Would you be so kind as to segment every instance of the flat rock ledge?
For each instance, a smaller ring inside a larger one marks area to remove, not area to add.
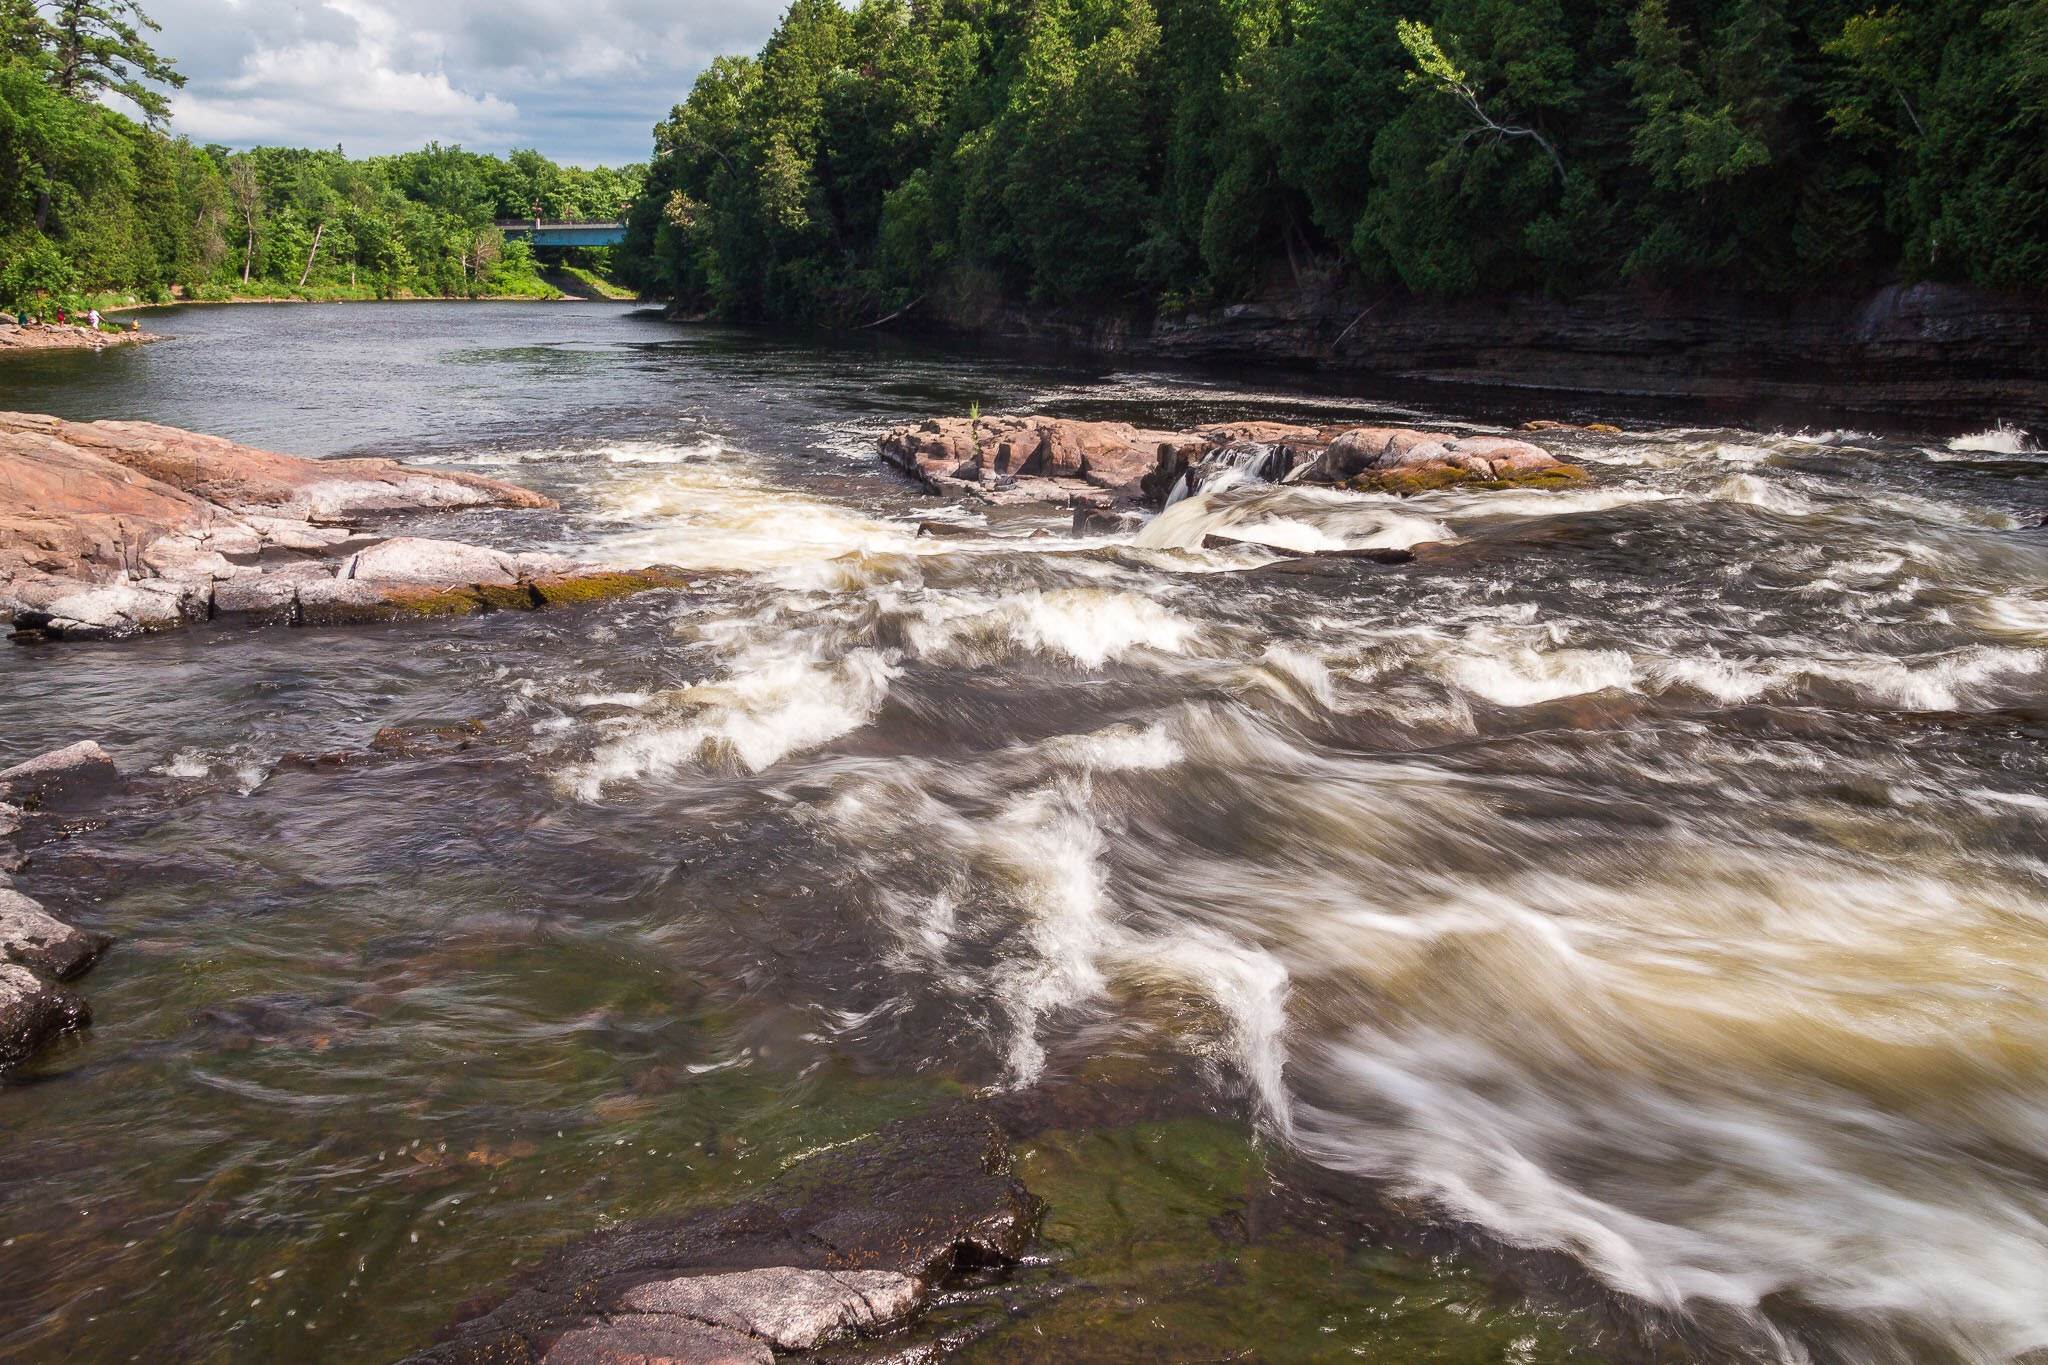
[[[104,934],[79,929],[51,916],[42,904],[12,887],[12,874],[25,864],[20,841],[39,820],[51,820],[108,792],[119,778],[112,760],[97,744],[87,740],[0,770],[0,1076],[29,1061],[57,1037],[90,1024],[87,1002],[58,985],[86,972],[114,941]]]
[[[809,1158],[736,1206],[623,1225],[572,1244],[524,1274],[497,1304],[446,1329],[439,1343],[409,1358],[411,1365],[481,1365],[485,1362],[537,1362],[541,1365],[642,1365],[643,1361],[708,1365],[769,1365],[779,1352],[809,1352],[836,1342],[903,1330],[922,1313],[939,1285],[958,1268],[1011,1264],[1034,1232],[1041,1206],[1010,1173],[1009,1141],[985,1113],[963,1109],[899,1122],[871,1138]]]
[[[375,518],[410,513],[494,507],[548,509],[554,501],[516,485],[456,471],[415,469],[382,459],[305,460],[152,423],[104,421],[78,424],[47,416],[0,412],[0,608],[23,638],[114,639],[218,617],[297,625],[338,624],[516,609],[595,600],[684,584],[680,571],[662,567],[624,569],[542,554],[513,554],[453,541],[414,537],[382,539],[364,529]]]
[[[89,327],[46,323],[25,324],[0,321],[0,353],[59,350],[101,350],[110,347],[161,341],[163,337],[140,331],[96,332]]]
[[[1076,532],[1116,531],[1141,508],[1162,506],[1177,490],[1196,491],[1226,470],[1270,482],[1297,482],[1403,495],[1453,487],[1557,486],[1583,480],[1586,472],[1526,440],[1500,436],[1464,436],[1409,428],[1301,426],[1261,420],[1212,424],[1181,431],[1150,430],[1119,422],[1093,422],[1027,415],[980,418],[936,418],[890,430],[878,440],[882,458],[937,494],[965,497],[995,505],[1038,503],[1074,508]]]

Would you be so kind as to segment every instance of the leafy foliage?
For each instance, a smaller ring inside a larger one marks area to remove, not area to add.
[[[1207,304],[1346,277],[1441,295],[1535,289],[1565,292],[1640,282],[1779,292],[1859,288],[1905,277],[2041,290],[2048,272],[2048,0],[1495,0],[864,0],[850,12],[823,0],[796,0],[760,58],[722,58],[663,124],[622,264],[642,287],[721,316],[863,322],[923,299],[963,312],[999,299],[1096,308]]]

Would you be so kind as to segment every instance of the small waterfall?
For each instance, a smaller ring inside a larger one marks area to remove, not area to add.
[[[1247,441],[1234,443],[1211,452],[1191,466],[1167,498],[1165,505],[1170,507],[1196,492],[1214,492],[1245,483],[1278,483],[1292,467],[1292,453],[1282,446]]]

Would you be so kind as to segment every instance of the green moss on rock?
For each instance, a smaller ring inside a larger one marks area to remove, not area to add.
[[[1558,465],[1491,478],[1448,464],[1430,464],[1371,471],[1357,476],[1342,486],[1352,491],[1382,493],[1405,496],[1456,488],[1461,490],[1552,489],[1574,486],[1589,479],[1587,471],[1576,465]]]

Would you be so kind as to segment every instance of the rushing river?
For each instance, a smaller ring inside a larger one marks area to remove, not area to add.
[[[424,1343],[459,1303],[546,1247],[609,1220],[687,1206],[949,1094],[1058,1093],[1073,1116],[1026,1161],[1052,1199],[1046,1272],[1075,1283],[978,1347],[991,1359],[1191,1359],[1181,1342],[1272,1360],[1539,1360],[1609,1356],[1575,1276],[1659,1327],[1666,1358],[1907,1362],[2048,1359],[2048,552],[2039,464],[2017,442],[1677,428],[1552,442],[1595,473],[1584,490],[1375,497],[1240,482],[1181,501],[1134,538],[1073,540],[1053,517],[951,511],[876,467],[874,435],[930,413],[1032,410],[1169,425],[1235,418],[1458,422],[1254,381],[1111,372],[874,344],[852,350],[668,323],[609,305],[184,309],[153,324],[181,339],[148,349],[34,359],[0,371],[0,407],[161,420],[303,454],[374,453],[501,474],[559,497],[563,512],[466,515],[445,533],[701,573],[698,591],[593,610],[330,632],[207,628],[115,646],[10,647],[0,657],[0,763],[91,736],[147,781],[20,878],[121,943],[83,984],[99,1023],[0,1095],[0,1355],[24,1359],[385,1359]],[[1233,1261],[1248,1288],[1172,1287],[1173,1209],[1237,1178],[1238,1148],[1329,1176],[1318,1196],[1459,1230],[1429,1254]],[[1436,545],[1411,566],[1272,575],[1268,554],[1198,548],[1213,530],[1302,548]],[[379,728],[474,723],[474,743],[361,759]],[[1088,1282],[1153,1305],[1110,1336]],[[1537,1249],[1581,1267],[1489,1277]],[[969,536],[916,536],[931,515],[966,521]]]

